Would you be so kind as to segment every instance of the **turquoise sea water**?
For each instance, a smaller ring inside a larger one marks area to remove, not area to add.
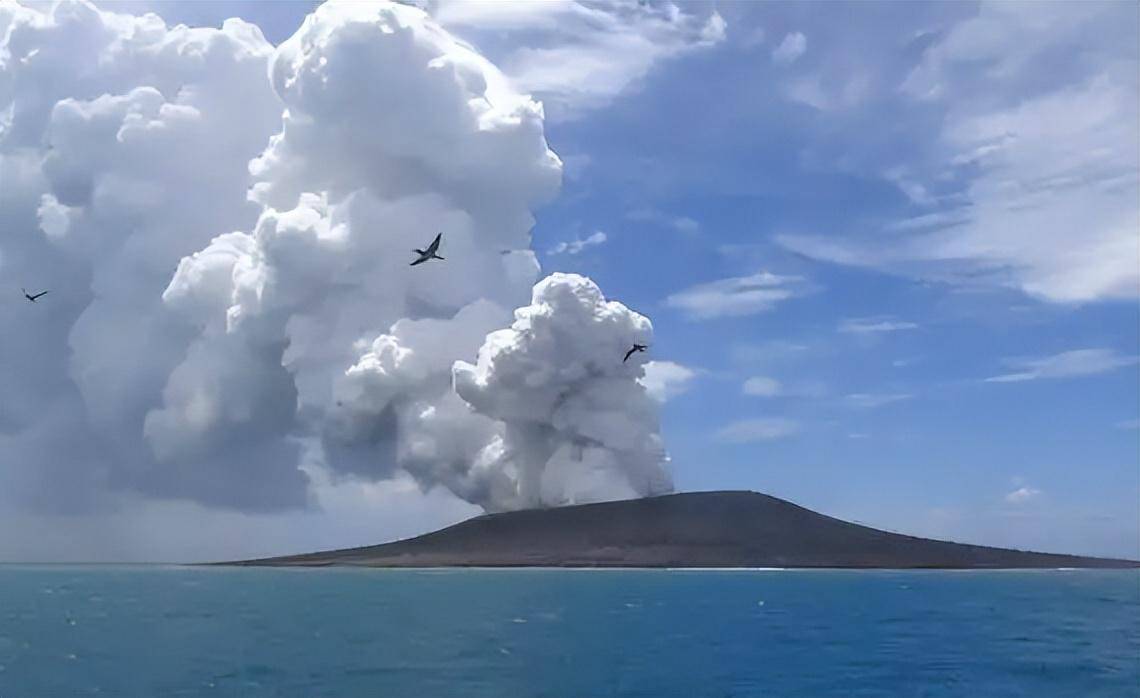
[[[443,571],[225,569],[221,568],[0,566],[0,698],[75,696],[635,696],[1140,696],[1140,573],[1133,571],[944,572],[447,570]]]

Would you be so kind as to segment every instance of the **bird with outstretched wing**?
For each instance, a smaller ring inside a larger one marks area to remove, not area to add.
[[[29,294],[26,290],[22,288],[23,296],[30,302],[36,302],[37,299],[49,293],[50,292],[46,290],[35,294]]]
[[[442,233],[439,233],[429,246],[425,249],[418,249],[413,250],[420,256],[409,265],[414,266],[430,260],[435,259],[443,260],[444,258],[437,254],[441,241]]]
[[[635,353],[639,352],[643,352],[649,347],[646,345],[634,343],[630,349],[626,353],[623,359],[623,363],[627,362],[630,357]]]

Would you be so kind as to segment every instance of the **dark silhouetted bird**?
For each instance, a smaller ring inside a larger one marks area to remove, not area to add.
[[[635,353],[640,352],[644,352],[649,347],[646,345],[634,343],[630,349],[628,350],[623,359],[623,364]]]
[[[436,236],[436,237],[426,249],[415,249],[414,251],[421,256],[409,265],[414,266],[432,259],[438,259],[442,260],[445,259],[437,254],[441,242],[442,232]]]
[[[48,291],[44,291],[37,293],[33,295],[28,293],[25,289],[22,288],[23,296],[29,301],[34,303],[39,298],[50,292]]]

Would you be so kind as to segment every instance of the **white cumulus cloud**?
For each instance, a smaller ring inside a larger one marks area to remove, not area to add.
[[[672,488],[657,425],[657,403],[642,384],[644,356],[620,362],[630,343],[650,341],[649,320],[611,301],[587,278],[557,275],[542,282],[530,239],[534,210],[559,192],[562,164],[544,140],[544,110],[485,57],[416,7],[392,3],[329,2],[316,8],[294,35],[274,49],[253,25],[230,19],[219,29],[168,27],[158,17],[112,14],[80,0],[46,5],[0,4],[0,277],[6,286],[52,289],[37,307],[0,306],[0,388],[7,402],[0,412],[0,504],[74,512],[95,510],[126,496],[182,500],[245,511],[270,511],[335,501],[338,483],[375,483],[408,478],[425,492],[445,490],[489,510],[660,493]],[[410,268],[413,251],[441,232],[443,260]]]
[[[180,258],[207,244],[216,235],[252,225],[258,208],[248,200],[249,164],[281,124],[281,107],[265,77],[272,49],[255,26],[233,19],[218,29],[169,28],[155,15],[136,17],[102,12],[83,1],[32,5],[0,4],[0,222],[0,240],[5,262],[0,272],[6,286],[51,287],[33,321],[23,308],[0,308],[0,326],[11,340],[0,351],[0,390],[16,405],[0,448],[8,495],[24,504],[44,496],[62,510],[97,506],[107,483],[163,495],[189,495],[228,505],[263,499],[259,490],[280,502],[303,504],[302,472],[273,477],[269,463],[282,452],[248,453],[249,442],[233,442],[234,459],[247,458],[242,471],[213,470],[208,454],[198,453],[193,463],[158,470],[141,426],[147,412],[158,402],[171,371],[185,359],[192,330],[165,309],[161,296]],[[221,408],[204,393],[186,396],[199,425]],[[36,356],[34,369],[23,357]]]
[[[671,398],[681,394],[688,390],[699,373],[695,370],[672,361],[648,361],[644,366],[645,375],[639,382],[645,387],[649,395],[660,402],[664,402]]]

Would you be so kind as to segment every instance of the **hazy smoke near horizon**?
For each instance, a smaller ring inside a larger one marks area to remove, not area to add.
[[[558,194],[562,164],[544,140],[542,105],[515,91],[498,69],[415,7],[388,3],[330,2],[316,9],[292,37],[275,49],[248,23],[231,19],[220,29],[169,28],[155,15],[132,18],[71,1],[49,7],[0,4],[0,280],[6,293],[46,283],[53,293],[43,305],[0,303],[0,392],[0,468],[10,501],[73,512],[97,509],[116,492],[135,492],[255,512],[310,504],[313,477],[378,481],[408,473],[424,490],[439,486],[489,511],[637,496],[670,491],[655,402],[642,385],[644,354],[620,361],[630,343],[652,341],[649,320],[610,300],[583,276],[556,274],[543,279],[529,242],[534,210]],[[412,251],[443,231],[445,261],[409,267]]]

